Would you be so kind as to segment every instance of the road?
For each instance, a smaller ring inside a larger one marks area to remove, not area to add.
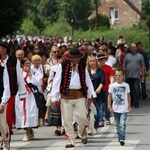
[[[99,133],[93,136],[88,136],[88,141],[89,141],[87,145],[83,145],[79,139],[76,140],[76,147],[74,148],[69,148],[72,150],[125,150],[149,150],[150,148],[150,80],[148,80],[147,83],[147,88],[148,98],[145,100],[140,100],[140,108],[132,108],[132,112],[128,114],[127,125],[127,133],[126,137],[125,146],[120,146],[120,145],[117,140],[116,130],[115,128],[113,115],[111,118],[112,125],[108,126],[108,124],[101,128],[99,128]],[[22,130],[18,130],[14,129],[14,133],[12,136],[11,146],[11,150],[64,150],[65,148],[66,141],[66,137],[62,136],[56,136],[54,133],[55,127],[52,127],[44,126],[37,129],[34,129],[35,133],[35,139],[27,142],[23,142],[22,140],[24,135],[24,131]],[[1,142],[1,137],[0,140]]]

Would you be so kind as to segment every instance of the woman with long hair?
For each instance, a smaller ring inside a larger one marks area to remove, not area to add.
[[[105,78],[103,70],[100,68],[99,67],[98,61],[97,60],[95,56],[91,56],[87,58],[87,66],[91,80],[93,84],[94,89],[97,95],[97,96],[98,97],[94,98],[94,102],[97,109],[97,115],[96,115],[97,117],[95,119],[94,129],[96,130],[94,132],[96,135],[99,124],[99,121],[100,117],[99,119],[100,113],[99,115],[100,111],[99,112],[100,108],[100,105],[102,101],[101,96],[103,86],[105,83]]]

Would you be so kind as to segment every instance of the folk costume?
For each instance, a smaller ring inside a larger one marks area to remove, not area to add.
[[[20,100],[21,99],[26,97],[26,92],[23,78],[20,66],[20,62],[15,58],[11,56],[8,55],[10,53],[10,49],[6,42],[0,42],[0,46],[1,46],[7,49],[6,59],[2,61],[4,62],[3,63],[2,66],[7,68],[7,73],[9,77],[10,90],[10,94],[11,96],[6,106],[7,110],[6,108],[6,113],[7,123],[9,127],[9,130],[11,133],[12,129],[12,124],[14,120],[14,110],[15,112],[14,107],[15,97],[17,93],[18,90],[19,96]]]
[[[61,96],[61,106],[62,116],[64,120],[65,129],[68,139],[68,141],[66,145],[66,148],[74,147],[75,145],[75,134],[74,132],[72,122],[73,124],[73,111],[78,119],[78,133],[81,139],[82,143],[86,144],[87,142],[87,138],[85,130],[87,123],[86,117],[85,98],[91,98],[94,92],[93,86],[90,79],[86,66],[84,63],[80,62],[76,65],[71,63],[72,61],[70,60],[74,60],[83,58],[85,54],[77,49],[71,49],[69,53],[66,53],[65,57],[67,61],[64,62],[60,64],[59,65],[57,69],[56,74],[54,79],[51,93],[52,101],[53,102],[58,101],[60,96]]]
[[[0,61],[0,105],[1,105],[5,106],[8,101],[10,97],[10,90],[9,79],[8,75],[7,70],[6,68],[1,66],[2,61],[1,63]],[[6,118],[6,108],[5,108],[3,113],[0,112],[0,130],[2,138],[2,148],[9,149],[9,129],[7,125]]]
[[[15,106],[16,122],[16,128],[22,128],[37,127],[38,125],[38,110],[34,96],[30,89],[27,85],[26,82],[29,83],[31,83],[35,85],[37,84],[37,83],[36,79],[37,80],[34,75],[32,75],[32,79],[30,79],[27,73],[23,71],[24,83],[26,88],[27,94],[26,99],[22,101],[21,102],[17,93],[17,95],[15,101]]]

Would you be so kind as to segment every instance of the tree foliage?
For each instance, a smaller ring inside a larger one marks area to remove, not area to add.
[[[58,18],[59,18],[62,16],[66,18],[67,22],[68,23],[73,26],[74,26],[75,29],[83,28],[81,29],[87,30],[88,28],[88,21],[87,19],[92,12],[94,7],[93,2],[93,0],[81,0],[83,1],[75,0],[49,0],[41,0],[43,1],[37,0],[26,0],[26,8],[27,8],[26,12],[26,16],[30,18],[34,23],[41,31],[46,29],[47,28],[47,24],[52,24],[56,22],[57,22]]]
[[[26,35],[32,35],[39,34],[39,30],[34,24],[32,20],[28,18],[25,18],[23,21],[22,25],[21,26],[21,31]]]
[[[68,23],[73,24],[74,28],[77,29],[82,28],[83,30],[87,30],[88,28],[88,21],[87,19],[92,12],[93,10],[93,6],[92,4],[93,0],[87,0],[89,1],[85,0],[80,1],[78,0],[64,0],[64,1],[66,4],[65,8],[66,16],[68,19]]]
[[[143,0],[142,3],[142,12],[145,14],[143,15],[150,16],[150,0]]]
[[[47,27],[43,30],[42,34],[50,36],[49,35],[57,36],[61,35],[62,36],[71,35],[72,33],[72,28],[68,23],[66,19],[62,16],[57,20],[58,21],[52,24],[47,25]]]
[[[19,29],[23,14],[24,10],[23,12],[23,0],[1,0],[0,5],[0,36],[3,36],[7,34],[11,34],[15,31]]]
[[[98,17],[98,23],[99,27],[103,27],[110,28],[109,18],[105,15],[101,14],[99,14]],[[89,20],[89,26],[91,30],[95,29],[96,27],[96,17],[94,17],[94,18]]]

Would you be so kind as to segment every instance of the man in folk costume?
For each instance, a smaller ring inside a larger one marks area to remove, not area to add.
[[[19,94],[20,100],[24,100],[26,97],[26,91],[24,83],[24,81],[21,70],[20,65],[20,63],[15,57],[9,56],[10,51],[11,51],[9,47],[8,43],[4,42],[0,42],[0,56],[1,66],[6,67],[7,72],[9,79],[10,89],[10,98],[6,106],[6,116],[7,122],[9,129],[10,133],[12,133],[12,125],[14,117],[14,108],[15,96],[18,90]]]
[[[8,101],[10,97],[10,89],[9,80],[6,67],[2,67],[1,64],[2,63],[0,60],[0,130],[2,138],[2,145],[1,149],[4,150],[9,150],[9,129],[7,125],[6,118],[6,111],[5,106]]]
[[[94,93],[93,85],[92,85],[86,66],[86,64],[81,62],[81,58],[83,58],[85,54],[77,49],[71,49],[70,52],[66,53],[65,56],[66,61],[62,62],[64,63],[59,64],[53,83],[51,94],[52,100],[52,107],[55,108],[59,99],[60,96],[61,98],[61,106],[62,116],[64,120],[65,129],[68,139],[68,141],[66,145],[66,148],[70,148],[75,146],[75,134],[74,132],[72,122],[73,124],[73,111],[76,116],[78,120],[78,133],[82,143],[87,145],[87,137],[85,129],[87,124],[86,114],[85,99],[86,97],[88,102],[91,101],[91,96],[96,93]]]

